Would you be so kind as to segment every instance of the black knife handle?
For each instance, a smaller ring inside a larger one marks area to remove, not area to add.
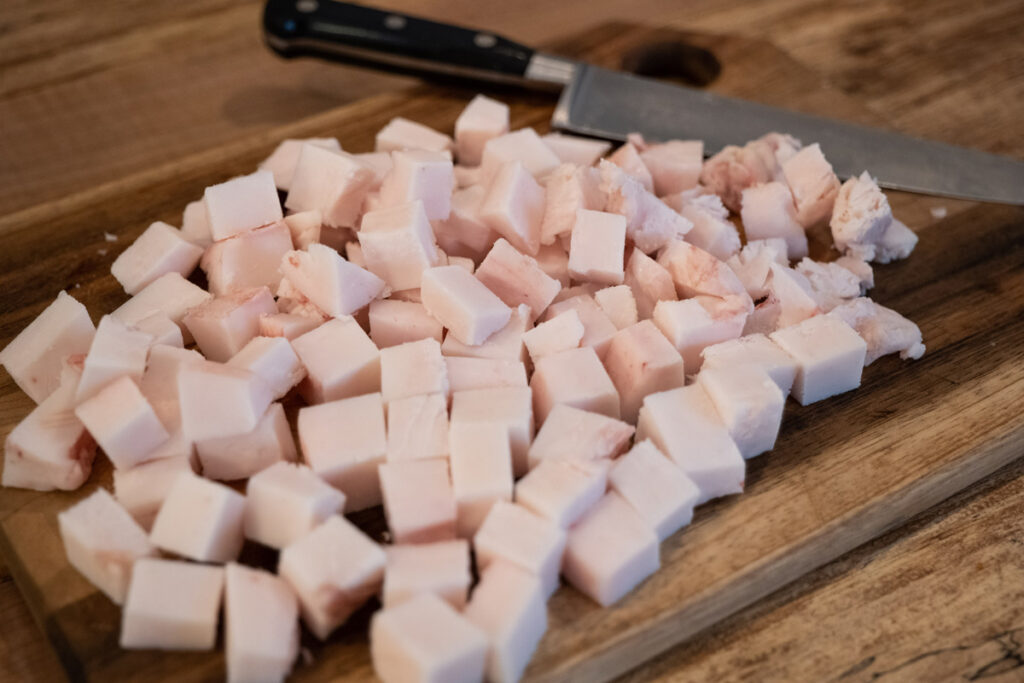
[[[265,37],[270,47],[283,56],[313,56],[384,68],[405,73],[429,73],[502,82],[522,83],[528,79],[527,72],[535,50],[492,33],[436,22],[399,13],[331,0],[268,0],[264,12]]]

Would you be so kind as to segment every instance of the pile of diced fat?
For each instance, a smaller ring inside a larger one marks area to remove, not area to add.
[[[509,107],[480,95],[458,116],[453,137],[398,117],[378,133],[374,153],[348,154],[335,139],[287,140],[254,173],[213,186],[185,209],[182,229],[155,222],[115,260],[111,272],[131,297],[95,326],[84,306],[64,292],[0,354],[4,367],[38,405],[6,438],[3,485],[43,490],[79,488],[88,478],[98,445],[114,465],[114,495],[101,488],[58,516],[69,562],[123,608],[122,647],[197,650],[214,648],[222,604],[229,680],[282,680],[297,658],[300,619],[316,638],[325,639],[369,599],[383,604],[370,623],[370,648],[376,672],[384,681],[517,681],[546,629],[546,602],[562,579],[601,605],[612,605],[659,568],[659,542],[690,522],[695,505],[744,490],[745,461],[774,447],[788,394],[804,405],[858,387],[863,367],[885,353],[917,358],[925,351],[916,325],[863,295],[874,283],[870,264],[908,256],[916,241],[867,172],[841,184],[818,146],[775,133],[704,159],[701,141],[646,142],[636,135],[606,158],[608,143],[524,129],[509,132]],[[342,515],[383,504],[391,542],[377,543]],[[808,260],[806,229],[827,223],[841,256],[829,263]],[[280,550],[276,574],[236,563],[245,540]],[[304,403],[293,426],[281,402],[293,393]],[[198,265],[206,275],[207,291],[187,279]],[[731,219],[742,219],[745,244]]]

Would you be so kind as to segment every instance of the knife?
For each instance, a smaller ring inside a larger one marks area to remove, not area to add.
[[[553,129],[618,141],[635,131],[654,141],[683,138],[704,140],[706,153],[715,153],[728,144],[740,144],[771,131],[788,133],[807,143],[820,142],[838,176],[845,179],[867,170],[886,188],[1024,206],[1024,161],[884,130],[764,105],[611,70],[535,50],[495,34],[334,0],[268,0],[264,14],[264,35],[269,46],[282,57],[314,56],[408,73],[442,75],[463,80],[484,81],[561,92],[552,120]]]

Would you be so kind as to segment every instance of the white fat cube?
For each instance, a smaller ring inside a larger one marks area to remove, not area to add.
[[[792,389],[792,394],[803,406],[856,388],[860,385],[862,371],[867,351],[867,344],[854,329],[843,321],[832,316],[819,315],[771,334],[769,338],[797,361],[798,369]]]
[[[163,313],[182,328],[184,342],[189,344],[192,340],[191,336],[184,327],[182,321],[188,310],[212,298],[211,294],[183,278],[180,274],[171,272],[158,278],[115,310],[110,314],[131,326],[155,313]]]
[[[305,460],[314,471],[330,484],[343,492],[346,498],[345,511],[352,512],[379,505],[382,499],[377,466],[384,462],[386,454],[386,435],[383,403],[379,392],[326,403],[300,409],[298,417],[298,437]],[[339,439],[337,434],[345,434],[345,439]]]
[[[481,160],[481,170],[484,182],[489,182],[498,172],[503,165],[514,162],[522,165],[528,173],[537,178],[542,178],[559,165],[560,161],[557,157],[532,128],[522,128],[488,140],[484,145]]]
[[[727,264],[709,253],[684,241],[677,241],[672,243],[659,254],[658,263],[665,267],[671,275],[676,286],[677,294],[681,297],[709,296],[722,298],[732,296],[750,299],[742,282]]]
[[[511,502],[513,489],[512,459],[507,427],[499,422],[459,422],[452,426],[449,434],[451,479],[457,508],[456,532],[459,537],[470,538],[474,535],[494,504],[501,500]]]
[[[450,137],[422,124],[400,117],[395,117],[383,128],[377,133],[375,141],[375,148],[377,152],[388,152],[407,149],[419,149],[440,152],[452,149],[454,143]]]
[[[831,166],[822,153],[818,142],[801,149],[781,164],[782,174],[793,195],[797,213],[797,221],[807,229],[828,219],[832,212],[834,203],[840,187],[839,181]]]
[[[63,359],[70,355],[88,353],[96,329],[85,307],[71,296],[62,291],[52,303],[8,344],[0,353],[0,361],[19,387],[36,403],[40,403],[59,387]]]
[[[685,236],[686,241],[722,260],[726,260],[741,250],[740,234],[734,224],[728,220],[728,212],[717,195],[701,195],[685,202],[680,210],[681,215],[693,224],[693,228]]]
[[[902,222],[894,218],[880,240],[876,245],[874,261],[884,264],[897,260],[907,258],[914,249],[919,239],[916,233]]]
[[[560,283],[563,289],[569,287],[570,283],[570,277],[568,271],[568,253],[559,242],[558,244],[544,245],[541,246],[536,257],[537,262],[541,269],[548,275]]]
[[[441,345],[434,339],[423,339],[380,350],[381,378],[381,391],[385,404],[393,400],[421,394],[447,394],[448,384],[446,367],[441,351]]]
[[[458,539],[425,544],[393,545],[385,549],[387,560],[384,577],[381,600],[385,608],[393,607],[424,593],[433,593],[447,602],[455,609],[462,610],[466,603],[471,582],[469,543],[465,540]]]
[[[611,461],[605,460],[586,462],[556,459],[544,459],[515,485],[515,502],[537,514],[554,522],[562,528],[568,528],[574,524],[603,496],[607,488],[607,474]]]
[[[269,288],[261,287],[236,291],[228,295],[217,297],[190,310],[186,315],[183,322],[194,338],[199,349],[207,359],[218,362],[226,362],[259,333],[259,315],[277,313],[277,307]]]
[[[542,136],[542,140],[555,154],[561,162],[572,163],[582,166],[591,166],[611,149],[611,143],[602,140],[558,133],[550,133]]]
[[[655,307],[652,318],[655,325],[681,355],[687,372],[693,374],[700,369],[702,361],[701,352],[708,346],[741,336],[747,316],[746,310],[721,305],[722,300],[702,296],[678,301],[661,301]]]
[[[146,364],[146,368],[139,383],[140,390],[151,404],[161,420],[168,429],[180,426],[181,418],[177,377],[180,368],[184,365],[204,361],[203,357],[198,351],[165,345],[154,345],[150,350]]]
[[[696,381],[703,386],[744,457],[751,458],[773,448],[781,425],[785,396],[767,373],[761,368],[749,365],[743,366],[705,369],[697,377]]]
[[[478,260],[497,239],[497,234],[480,218],[480,209],[486,194],[486,188],[481,185],[473,185],[453,192],[451,199],[451,210],[447,220],[434,222],[433,227],[438,243],[448,254],[469,256]]]
[[[652,176],[655,193],[661,197],[690,189],[697,185],[702,170],[704,150],[703,142],[699,140],[672,140],[665,143],[650,145],[640,153],[640,157]]]
[[[445,326],[458,341],[468,345],[480,345],[509,322],[513,311],[474,276],[458,266],[444,266],[424,270],[421,288],[422,302],[426,309]]]
[[[392,538],[395,543],[431,543],[455,538],[456,524],[456,504],[450,479],[448,460],[444,458],[390,462],[379,466],[380,483],[385,515]]]
[[[772,182],[743,189],[741,216],[746,237],[748,241],[776,238],[781,238],[786,241],[789,258],[795,261],[808,255],[807,237],[803,226],[797,221],[796,208],[791,192],[787,185],[781,182]]]
[[[650,320],[645,320],[620,331],[613,337],[604,361],[605,367],[619,395],[622,418],[634,424],[644,398],[650,394],[683,386],[685,381],[683,357]]]
[[[324,224],[331,227],[354,227],[357,223],[365,197],[373,188],[376,182],[376,176],[372,168],[351,154],[324,149],[310,144],[302,144],[285,205],[287,209],[295,212],[317,210],[321,212]]]
[[[450,153],[421,150],[408,150],[392,152],[393,166],[384,179],[380,191],[381,207],[392,207],[420,201],[426,218],[430,220],[443,220],[448,218],[451,206],[450,202],[454,180],[453,164]],[[363,216],[363,225],[365,230],[366,215]]]
[[[338,251],[321,244],[310,244],[305,251],[289,251],[280,262],[281,272],[294,287],[326,314],[337,317],[354,313],[385,293],[386,283],[374,274],[342,258]]]
[[[253,681],[283,681],[291,670],[299,651],[298,601],[291,587],[282,579],[268,572],[232,563],[225,568],[225,654],[228,682],[249,683]]]
[[[745,477],[745,461],[713,403],[702,386],[698,384],[649,395],[645,399],[638,418],[636,438],[638,442],[648,438],[695,482],[700,490],[699,504],[717,497],[743,492]]]
[[[548,320],[569,310],[575,310],[584,328],[583,336],[580,341],[580,346],[593,348],[599,358],[603,358],[607,352],[611,339],[617,332],[616,326],[591,295],[584,293],[553,303],[545,313],[544,319]]]
[[[215,645],[224,584],[224,568],[156,558],[144,558],[136,562],[122,615],[120,647],[128,649],[191,650],[212,650]]]
[[[663,541],[692,520],[694,508],[700,495],[698,486],[678,467],[671,461],[648,439],[638,443],[625,455],[615,461],[608,474],[609,487],[621,496],[655,532],[659,540]]]
[[[616,165],[639,182],[649,193],[654,191],[653,179],[650,172],[641,158],[637,147],[632,141],[628,141],[607,157],[608,161]]]
[[[677,296],[671,274],[660,264],[638,249],[634,249],[627,263],[623,281],[631,288],[636,301],[637,311],[639,319],[646,319],[650,318],[657,303],[662,300],[676,300]]]
[[[493,561],[505,560],[535,575],[541,582],[545,597],[549,596],[558,588],[558,575],[566,540],[566,532],[553,521],[537,515],[521,505],[500,501],[493,506],[473,539],[478,571],[484,572]]]
[[[134,380],[126,375],[109,384],[92,397],[79,404],[74,413],[118,469],[130,468],[150,458],[152,451],[169,439],[169,434],[146,399],[142,394]]]
[[[572,232],[569,256],[569,273],[575,280],[614,285],[622,283],[624,276],[624,256],[626,220],[622,215],[582,209],[577,212],[576,219]]]
[[[484,633],[440,598],[431,593],[425,593],[398,605],[381,610],[373,616],[370,626],[370,651],[375,673],[384,683],[473,683],[483,680],[488,650],[488,639]]]
[[[887,198],[870,175],[865,171],[858,177],[849,178],[839,189],[831,216],[830,223],[831,233],[837,249],[848,254],[860,254],[867,260],[873,260],[880,245],[893,223],[892,213]]]
[[[323,641],[356,610],[378,591],[382,583],[386,559],[384,550],[357,527],[343,517],[336,514],[283,549],[278,564],[278,574],[290,584],[298,597],[303,621],[316,637]]]
[[[275,186],[281,190],[289,190],[303,144],[309,144],[336,152],[342,152],[341,146],[336,138],[310,138],[306,139],[286,139],[279,143],[270,156],[259,163],[259,170],[268,170],[273,174]]]
[[[192,473],[194,468],[191,456],[186,454],[177,456],[155,459],[126,470],[115,470],[113,474],[114,497],[145,531],[149,532],[163,502],[179,474]]]
[[[508,433],[514,476],[522,476],[528,469],[528,450],[534,434],[534,422],[531,391],[528,386],[497,387],[459,391],[452,394],[451,425],[466,423],[497,422],[505,426]]]
[[[584,328],[578,313],[574,308],[561,313],[542,323],[524,333],[522,338],[533,362],[536,363],[542,357],[578,347],[584,333]]]
[[[545,192],[523,164],[516,160],[502,165],[495,170],[480,208],[480,216],[484,223],[525,254],[536,255],[540,245],[541,225],[545,209]]]
[[[306,370],[289,341],[283,337],[255,336],[227,362],[228,366],[249,370],[261,378],[270,388],[276,400],[286,395],[290,389],[299,383],[306,375]]]
[[[431,338],[441,343],[443,335],[443,325],[429,313],[422,303],[387,299],[371,302],[368,313],[371,340],[381,349],[413,341]]]
[[[531,470],[545,460],[567,460],[583,463],[614,457],[622,452],[635,430],[632,425],[600,414],[578,409],[565,404],[555,404],[530,447],[528,457]]]
[[[422,200],[417,199],[403,203],[393,203],[364,215],[358,237],[363,256],[370,271],[385,281],[393,291],[420,288],[423,270],[440,265],[441,259]]]
[[[456,356],[524,361],[528,358],[522,335],[530,329],[531,309],[524,303],[514,309],[506,325],[486,339],[481,345],[468,345],[463,343],[452,334],[447,335],[442,345],[442,354],[446,356]]]
[[[772,263],[766,285],[770,300],[778,301],[779,313],[776,323],[777,327],[788,327],[823,312],[819,303],[819,298],[806,275],[796,270],[776,263]]]
[[[543,423],[554,406],[558,404],[565,404],[579,409],[606,415],[617,419],[620,415],[620,400],[616,388],[594,350],[588,346],[548,355],[538,360],[530,384],[533,391],[534,409],[538,423]]]
[[[226,486],[189,473],[184,473],[177,476],[158,513],[150,534],[151,543],[162,550],[196,561],[224,563],[236,559],[242,547],[245,504],[245,497]]]
[[[258,171],[250,175],[241,176],[205,189],[204,196],[212,240],[217,241],[281,220],[283,216],[274,181],[274,175],[269,171]]]
[[[219,296],[241,289],[264,286],[275,289],[281,281],[280,264],[282,259],[293,247],[290,230],[284,220],[213,243],[206,251],[200,262],[200,267],[206,274],[210,292]]]
[[[606,607],[616,603],[660,568],[658,536],[636,510],[617,493],[609,491],[568,533],[562,572],[569,583],[599,604]]]
[[[183,211],[181,230],[183,238],[204,249],[208,247],[213,241],[210,232],[209,220],[204,198],[188,203]]]
[[[280,461],[294,462],[297,458],[295,443],[283,406],[279,403],[272,403],[251,432],[236,435],[196,441],[195,449],[204,476],[211,479],[230,481],[247,478]]]
[[[854,329],[867,343],[867,352],[864,365],[869,365],[883,355],[899,352],[901,359],[919,359],[926,350],[920,330],[918,326],[895,311],[880,305],[865,297],[858,297],[836,307],[828,315],[840,318]]]
[[[489,649],[487,659],[486,680],[496,683],[514,683],[520,680],[547,627],[547,613],[546,600],[539,579],[512,564],[498,561],[493,563],[482,576],[464,613],[466,618],[485,632],[489,640]]]
[[[750,296],[754,299],[760,299],[768,295],[767,282],[772,262],[782,266],[788,266],[788,248],[785,240],[778,238],[768,238],[768,239],[749,241],[739,252],[728,259],[727,263],[740,280]]]
[[[345,495],[328,484],[307,466],[286,462],[279,462],[250,477],[246,489],[246,505],[244,519],[244,533],[246,538],[279,550],[299,539],[331,516],[342,511],[345,503]]]
[[[307,377],[299,386],[300,392],[308,403],[315,404],[379,391],[381,382],[380,353],[376,346],[354,318],[346,317],[332,320],[295,339],[290,343],[307,371]]]
[[[463,357],[445,357],[449,386],[449,398],[456,392],[487,388],[516,387],[528,387],[525,364],[517,360]]]
[[[259,316],[259,335],[265,337],[279,337],[292,340],[316,328],[324,322],[320,316],[314,317],[297,313],[274,313]]]
[[[523,303],[531,308],[531,321],[540,316],[561,289],[560,283],[546,274],[534,258],[520,252],[505,239],[501,238],[497,240],[476,271],[475,276],[505,303],[511,307],[517,307]]]
[[[455,151],[460,164],[474,166],[481,164],[484,146],[490,140],[509,132],[509,109],[508,105],[478,93],[470,102],[457,118],[455,124]]]
[[[625,216],[627,223],[627,235],[637,247],[646,253],[652,253],[689,232],[692,228],[692,223],[644,188],[640,182],[609,161],[603,160],[599,164],[601,176],[600,189],[608,197],[603,210]]]
[[[311,244],[320,242],[323,218],[320,210],[310,210],[296,213],[285,216],[284,221],[290,232],[294,249],[305,249]]]
[[[128,513],[106,490],[101,488],[71,507],[58,514],[59,529],[69,563],[118,605],[124,604],[135,560],[154,555],[156,551],[149,542],[145,532]]]
[[[789,394],[798,370],[798,363],[794,358],[763,334],[754,334],[719,343],[705,348],[702,353],[704,370],[745,366],[749,365],[761,368],[770,376],[784,395]]]
[[[154,345],[160,344],[184,348],[184,339],[181,329],[167,315],[157,312],[135,323],[134,328],[139,331],[152,336]]]
[[[631,288],[627,285],[619,285],[603,288],[594,293],[594,300],[619,331],[638,323],[638,313],[636,301]]]
[[[124,251],[115,260],[111,267],[111,273],[129,295],[134,294],[160,276],[169,272],[176,272],[186,277],[196,268],[203,252],[202,248],[186,240],[179,230],[166,223],[158,221],[153,223]]]
[[[81,377],[75,396],[76,402],[81,402],[95,395],[101,389],[120,377],[129,377],[137,382],[140,381],[145,370],[149,349],[155,339],[150,335],[132,328],[112,316],[104,316],[100,321],[85,359]]]
[[[373,171],[375,175],[375,185],[379,187],[384,178],[393,166],[392,154],[389,152],[377,151],[379,152],[359,153],[352,155],[357,159],[368,165]]]
[[[423,394],[392,400],[387,404],[387,461],[393,461],[445,457],[449,454],[447,399],[443,393]]]
[[[577,211],[583,209],[599,210],[603,208],[605,199],[600,190],[599,183],[600,176],[596,169],[569,164],[561,164],[544,180],[545,190],[545,206],[541,229],[541,245],[552,245],[558,240],[564,243],[569,237],[576,219]]]
[[[208,361],[184,363],[178,370],[178,387],[182,426],[186,439],[197,441],[247,433],[254,430],[273,400],[273,395],[269,386],[253,372]]]

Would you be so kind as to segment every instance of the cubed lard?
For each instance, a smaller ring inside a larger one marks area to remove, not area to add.
[[[407,203],[395,204],[365,214],[357,234],[368,269],[383,280],[394,291],[419,288],[424,269],[440,265],[441,259],[423,204],[418,198]]]
[[[545,597],[539,580],[527,572],[509,563],[499,561],[492,564],[481,578],[465,611],[465,617],[488,635],[489,647],[485,679],[497,683],[514,683],[520,680],[547,627],[547,611]]]
[[[763,334],[752,334],[706,347],[702,352],[704,370],[745,366],[750,365],[758,367],[768,373],[785,397],[789,395],[798,369],[797,361]]]
[[[118,605],[123,604],[128,590],[133,564],[140,558],[155,555],[155,551],[142,528],[105,489],[100,488],[73,506],[58,514],[58,526],[69,563]]]
[[[249,683],[253,681],[283,681],[290,671],[299,651],[298,601],[291,587],[282,579],[269,572],[232,563],[227,565],[225,572],[225,656],[228,683]]]
[[[686,242],[676,241],[670,245],[659,255],[658,262],[671,274],[678,296],[683,297],[691,297],[704,295],[718,297],[736,296],[750,298],[742,283],[732,270],[726,264],[707,252]]]
[[[541,139],[563,163],[571,163],[583,166],[591,166],[609,151],[612,143],[606,141],[554,132],[544,135]]]
[[[387,404],[387,461],[393,461],[445,457],[449,454],[447,399],[443,393],[423,394],[392,400]]]
[[[541,246],[536,257],[538,265],[548,276],[558,281],[564,290],[570,285],[570,277],[568,271],[568,253],[558,242],[557,244],[545,245]]]
[[[608,161],[620,167],[628,174],[640,182],[644,189],[650,192],[654,192],[654,182],[650,171],[642,160],[637,146],[628,141],[607,157]]]
[[[543,316],[544,320],[549,320],[569,310],[575,310],[584,328],[584,333],[579,343],[581,347],[588,347],[593,349],[599,358],[603,358],[607,352],[612,337],[616,334],[617,330],[614,324],[596,302],[590,294],[581,294],[551,304]]]
[[[210,292],[218,297],[242,289],[265,286],[275,290],[282,278],[279,268],[282,259],[293,247],[290,230],[284,220],[216,242],[207,249],[200,261],[200,266],[207,276]]]
[[[627,454],[615,460],[608,474],[610,488],[621,496],[655,532],[659,541],[663,541],[692,520],[694,508],[699,497],[699,488],[684,472],[671,461],[648,439],[637,443]]]
[[[179,474],[193,472],[192,460],[188,454],[152,460],[126,470],[113,470],[114,497],[141,527],[148,532],[151,528],[161,506]]]
[[[395,117],[383,128],[377,134],[375,140],[375,151],[380,152],[391,152],[396,150],[417,149],[440,152],[452,149],[454,143],[450,137],[422,124],[400,117]]]
[[[620,399],[616,388],[594,350],[588,346],[548,355],[538,360],[530,384],[533,393],[534,411],[539,423],[543,423],[555,405],[563,404],[601,414],[618,419],[620,415]]]
[[[577,166],[571,163],[558,166],[545,180],[545,206],[541,229],[541,245],[552,245],[559,239],[568,237],[576,220],[577,211],[581,209],[599,210],[604,207],[605,199],[600,190],[600,175],[595,168]]]
[[[484,144],[481,160],[481,170],[484,183],[489,183],[499,173],[499,169],[505,165],[513,162],[521,164],[527,173],[536,178],[542,178],[557,167],[560,162],[558,158],[532,128],[523,128],[491,139]]]
[[[242,547],[245,500],[244,496],[226,486],[187,472],[178,475],[160,508],[150,534],[151,543],[162,550],[200,562],[224,563],[236,559]]]
[[[462,539],[425,544],[393,545],[385,548],[387,558],[381,598],[384,608],[394,607],[423,593],[433,593],[447,602],[457,610],[462,610],[466,603],[471,582],[469,542]]]
[[[74,409],[75,414],[106,454],[116,468],[130,468],[149,458],[154,450],[169,438],[169,434],[156,415],[152,407],[140,391],[135,381],[129,377],[125,376],[112,382]]]
[[[622,452],[635,430],[632,425],[600,414],[578,409],[565,404],[556,404],[536,436],[527,454],[531,470],[545,460],[569,460],[575,462],[588,463],[606,458],[612,458]]]
[[[74,399],[79,403],[95,395],[114,380],[123,377],[129,377],[137,382],[141,380],[146,367],[146,362],[149,350],[154,341],[152,335],[139,331],[108,315],[101,319],[86,355],[82,372]]]
[[[291,585],[298,598],[303,622],[318,639],[324,640],[356,610],[378,591],[382,583],[386,559],[384,550],[357,527],[340,515],[334,515],[308,533],[285,547],[281,552],[278,565],[278,574]]]
[[[698,384],[646,396],[638,418],[636,438],[638,442],[648,438],[695,482],[700,490],[699,504],[718,497],[742,492],[745,478],[745,461],[704,388]]]
[[[607,474],[612,461],[605,459],[588,462],[554,459],[544,459],[516,484],[514,494],[516,503],[564,528],[569,528],[603,496],[607,488]]]
[[[445,357],[449,386],[449,399],[456,392],[476,389],[510,387],[528,387],[525,363],[515,360],[463,357]]]
[[[352,155],[325,149],[309,144],[303,143],[284,207],[294,212],[320,210],[324,225],[337,228],[356,227],[364,199],[376,183],[376,176],[372,168]]]
[[[292,346],[307,371],[307,377],[299,384],[299,390],[308,403],[315,404],[379,391],[381,384],[380,352],[356,320],[348,316],[332,320],[293,340]]]
[[[188,241],[204,249],[208,247],[213,241],[210,230],[208,214],[204,198],[188,203],[183,211],[181,227],[181,234]]]
[[[163,345],[154,345],[150,350],[145,370],[139,382],[140,390],[153,407],[165,427],[172,428],[181,424],[181,415],[177,377],[181,365],[197,362],[201,363],[205,360],[198,351]]]
[[[566,532],[551,520],[538,516],[521,505],[499,501],[491,509],[473,540],[478,572],[484,572],[492,562],[502,560],[509,562],[533,574],[540,580],[545,597],[549,597],[558,587],[558,575],[566,540]]]
[[[631,288],[627,285],[618,285],[601,289],[594,293],[594,300],[619,331],[638,322],[637,304]]]
[[[502,237],[497,240],[476,271],[475,276],[508,306],[515,308],[522,304],[528,305],[531,310],[531,321],[540,316],[561,289],[559,282],[546,274],[534,258],[520,252]]]
[[[781,182],[772,182],[743,189],[741,216],[746,237],[750,241],[772,238],[781,238],[786,241],[789,258],[796,260],[808,255],[807,237],[803,227],[797,220],[796,208],[793,197],[787,185]]]
[[[662,301],[657,304],[651,319],[657,327],[682,356],[686,372],[693,374],[700,369],[702,361],[701,352],[708,346],[741,336],[747,316],[742,308],[738,310],[723,304],[723,300],[701,296],[677,301]]]
[[[767,282],[772,262],[785,267],[789,265],[787,244],[782,238],[770,238],[768,239],[751,241],[743,247],[739,253],[734,255],[727,260],[727,264],[737,276],[752,299],[762,299],[768,295]]]
[[[540,245],[541,224],[545,208],[545,190],[519,161],[510,161],[496,169],[479,210],[480,219],[499,235],[507,239],[512,245],[525,254],[536,255]]]
[[[608,492],[568,533],[562,572],[570,584],[602,606],[607,607],[617,602],[660,568],[658,536],[636,510],[616,492]]]
[[[342,258],[337,251],[321,244],[310,244],[305,251],[293,251],[286,253],[280,263],[281,272],[293,286],[325,313],[335,317],[352,314],[385,294],[386,283],[374,274]]]
[[[579,210],[572,230],[571,243],[569,254],[569,273],[576,280],[613,285],[622,283],[624,278],[624,257],[626,226],[626,219],[621,215],[599,211]]]
[[[275,337],[255,336],[227,362],[228,366],[249,370],[264,380],[271,390],[276,401],[283,397],[306,376],[306,370],[289,341],[283,337]]]
[[[423,339],[433,339],[440,343],[443,336],[443,325],[427,312],[426,308],[420,303],[387,299],[371,302],[368,313],[371,339],[381,349]]]
[[[753,185],[782,179],[783,173],[781,164],[793,156],[800,147],[800,142],[792,137],[769,132],[760,138],[751,141],[742,147],[728,145],[704,163],[700,181],[715,194],[721,196],[724,203],[736,214],[741,211],[741,194],[744,189]]]
[[[186,277],[196,268],[203,253],[202,248],[186,240],[179,230],[166,223],[158,221],[153,223],[124,251],[115,260],[111,267],[111,273],[129,295],[134,294],[160,276],[169,272],[177,272]]]
[[[456,265],[465,269],[472,274],[476,269],[475,264],[473,259],[469,257],[457,256],[448,256],[447,261],[449,265]]]
[[[379,188],[381,182],[393,166],[393,162],[391,152],[379,152],[359,153],[352,155],[357,159],[368,165],[373,171],[375,175],[375,181],[374,185]]]
[[[166,559],[144,558],[136,562],[123,611],[119,644],[124,649],[194,650],[212,650],[215,646],[224,582],[224,568]]]
[[[395,543],[431,543],[455,538],[456,528],[456,504],[450,479],[448,460],[443,458],[420,460],[408,460],[384,463],[379,466],[379,475],[385,515],[392,538]]]
[[[184,348],[184,339],[180,328],[168,317],[162,313],[157,312],[143,319],[135,324],[134,328],[153,337],[153,345],[168,345],[180,348]]]
[[[849,178],[839,189],[831,215],[830,226],[832,235],[836,248],[842,252],[859,256],[868,261],[874,260],[878,244],[883,238],[893,221],[892,212],[886,197],[872,177],[865,171],[858,177]]]
[[[295,213],[285,216],[283,220],[289,229],[294,248],[301,250],[306,248],[311,244],[320,242],[323,219],[321,211],[315,209]]]
[[[85,307],[71,296],[61,291],[53,302],[8,344],[0,353],[0,361],[19,387],[38,404],[57,389],[60,384],[61,369],[64,358],[71,355],[88,353],[96,329]]]
[[[423,339],[380,350],[381,380],[381,391],[385,405],[394,400],[422,394],[447,394],[448,388],[447,370],[441,351],[441,345],[434,339]]]
[[[217,241],[279,221],[283,216],[274,181],[274,175],[269,171],[261,170],[249,175],[237,177],[205,189],[204,196],[212,240]]]
[[[502,500],[511,502],[513,490],[513,474],[509,435],[506,426],[499,422],[459,422],[451,426],[449,437],[451,479],[456,505],[456,534],[461,538],[472,538],[495,503]]]
[[[277,307],[272,294],[266,286],[236,291],[228,295],[217,297],[189,310],[182,320],[194,338],[199,349],[208,359],[217,362],[226,362],[259,333],[259,315],[277,313]]]
[[[697,185],[702,170],[704,149],[702,140],[672,140],[664,143],[650,145],[640,152],[640,157],[653,178],[654,193],[661,197],[690,189]]]
[[[624,281],[631,289],[636,300],[638,319],[646,319],[650,318],[658,301],[665,300],[673,301],[678,299],[672,277],[668,270],[638,249],[633,249],[628,260],[624,276]]]
[[[851,271],[834,262],[828,263],[817,262],[805,257],[796,265],[795,270],[806,278],[822,311],[827,312],[844,302],[855,298],[861,295],[861,279]]]
[[[694,225],[685,237],[686,241],[722,260],[726,260],[741,250],[741,244],[739,234],[736,228],[728,219],[728,212],[717,195],[700,195],[684,203],[679,212]]]
[[[779,302],[779,315],[775,323],[778,329],[791,326],[822,312],[818,298],[807,277],[794,269],[772,262],[766,286],[770,299]]]
[[[183,364],[178,371],[178,387],[183,432],[188,440],[195,441],[249,433],[255,428],[273,400],[273,394],[269,386],[253,372],[208,361]]]
[[[601,176],[600,189],[607,197],[604,210],[624,216],[627,222],[626,229],[627,235],[634,243],[636,247],[646,253],[650,253],[683,236],[692,229],[692,224],[646,189],[635,179],[610,162],[603,160],[599,164]]]
[[[446,356],[458,356],[526,362],[527,352],[522,336],[531,328],[532,309],[524,303],[511,310],[512,314],[506,325],[489,337],[481,345],[470,345],[464,344],[452,334],[447,335],[442,345],[442,354]]]
[[[794,155],[782,163],[782,174],[793,195],[796,211],[797,221],[807,229],[830,218],[840,186],[839,181],[831,166],[822,153],[819,145],[815,143],[801,149]]]
[[[298,458],[295,444],[283,406],[279,403],[272,403],[254,429],[249,433],[196,441],[195,446],[198,459],[201,464],[203,476],[212,479],[230,481],[247,478],[280,461],[294,462]]]
[[[570,349],[577,348],[584,334],[584,328],[578,313],[575,309],[570,309],[559,314],[524,333],[522,339],[534,363],[544,356]]]
[[[474,185],[454,191],[451,197],[451,212],[445,221],[437,221],[432,224],[437,241],[444,250],[451,255],[468,256],[478,260],[490,247],[499,236],[481,219],[480,212],[486,193],[486,188],[482,185]]]
[[[628,422],[635,423],[644,398],[649,394],[684,386],[685,378],[683,357],[650,320],[644,320],[620,331],[612,339],[604,364],[608,374],[619,395],[622,418]]]
[[[298,437],[305,460],[313,470],[327,482],[344,493],[346,497],[345,512],[354,512],[381,504],[381,491],[377,466],[384,462],[386,454],[386,434],[383,402],[378,392],[300,409],[298,417]],[[345,439],[339,439],[337,434],[345,434]]]
[[[521,386],[497,387],[453,392],[450,426],[466,423],[497,422],[504,425],[507,430],[513,467],[513,476],[521,476],[528,471],[528,463],[527,454],[534,435],[534,420],[531,391],[525,384]]]
[[[509,132],[509,109],[508,105],[478,93],[470,102],[457,118],[454,125],[456,155],[460,164],[468,166],[477,166],[481,163],[485,144],[490,140]]]
[[[319,316],[314,317],[297,313],[274,313],[261,315],[259,319],[259,335],[263,337],[279,337],[292,340],[320,326],[325,321]]]
[[[918,241],[917,235],[902,222],[894,218],[880,240],[876,245],[874,262],[884,264],[908,257],[915,247]]]
[[[450,202],[454,180],[453,164],[450,153],[421,150],[409,150],[392,152],[393,167],[384,179],[380,191],[381,207],[393,207],[420,201],[426,218],[430,220],[443,220],[448,218],[451,206]],[[363,230],[367,216],[363,216]]]
[[[288,462],[278,462],[251,477],[246,485],[246,505],[244,519],[244,533],[246,538],[279,550],[293,543],[330,517],[342,511],[346,499],[342,492],[328,484],[307,466]]]
[[[702,370],[695,380],[704,388],[744,458],[752,458],[773,448],[781,425],[785,396],[764,369],[751,365],[743,365],[736,367],[723,367]]]
[[[922,335],[918,326],[895,311],[880,305],[865,297],[859,297],[836,307],[829,315],[841,319],[853,328],[866,342],[867,350],[864,362],[867,366],[883,355],[899,352],[901,359],[918,359],[925,353],[925,346],[922,342]]]
[[[303,144],[309,144],[338,153],[342,151],[341,145],[336,138],[309,138],[307,139],[286,139],[279,143],[270,156],[259,163],[259,170],[268,170],[273,174],[275,186],[280,190],[289,191]]]
[[[421,289],[423,304],[430,313],[441,322],[458,341],[468,345],[480,345],[509,322],[513,311],[474,276],[458,266],[443,266],[426,270],[423,274]]]
[[[375,674],[385,683],[473,683],[483,680],[488,651],[488,641],[485,633],[457,612],[442,599],[431,593],[424,593],[400,604],[374,613],[370,626],[370,651]]]

